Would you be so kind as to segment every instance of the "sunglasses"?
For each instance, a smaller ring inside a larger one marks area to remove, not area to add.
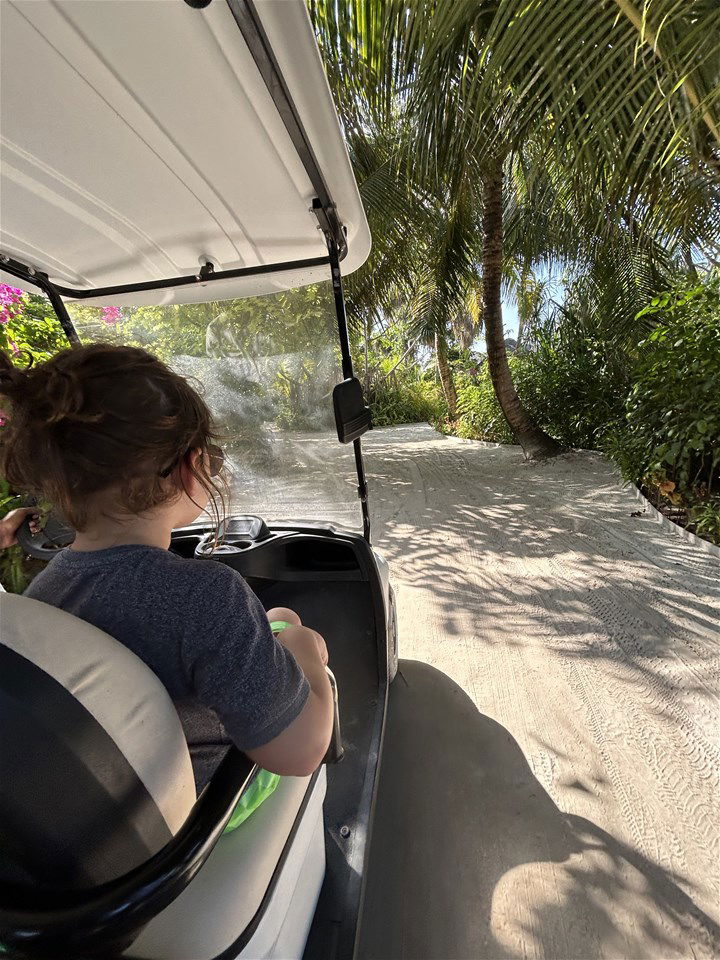
[[[225,455],[223,449],[214,444],[208,444],[206,449],[208,460],[208,467],[209,477],[212,479],[216,478],[221,472],[225,462]],[[161,472],[159,476],[166,479],[177,467],[189,451],[187,451],[175,459],[170,466]]]

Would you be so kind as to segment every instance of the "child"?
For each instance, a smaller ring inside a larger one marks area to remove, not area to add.
[[[288,609],[270,611],[276,636],[259,601],[236,571],[213,560],[186,560],[168,551],[172,529],[191,523],[210,503],[219,519],[221,451],[214,447],[211,417],[205,404],[189,383],[143,349],[97,344],[64,351],[44,363],[19,371],[0,353],[0,395],[11,402],[9,421],[3,429],[0,468],[14,488],[49,501],[78,532],[73,545],[59,553],[35,579],[25,594],[70,612],[116,638],[144,660],[166,686],[177,707],[190,748],[198,792],[207,783],[231,741],[264,769],[278,774],[309,775],[322,761],[332,732],[332,695],[325,669],[327,653],[323,639]]]

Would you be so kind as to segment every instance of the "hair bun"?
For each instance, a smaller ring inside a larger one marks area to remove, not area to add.
[[[86,409],[86,397],[82,382],[75,372],[53,367],[38,370],[33,380],[38,381],[42,375],[42,382],[37,384],[40,389],[40,397],[36,392],[36,399],[40,400],[36,408],[40,415],[37,419],[43,420],[48,424],[54,424],[64,420],[79,422],[93,422],[99,420],[102,414],[88,413]]]
[[[87,412],[87,400],[82,382],[75,372],[44,365],[34,368],[22,369],[14,366],[6,355],[0,353],[0,394],[10,400],[14,408],[21,412],[29,425],[36,427],[49,426],[63,421],[94,422],[101,419],[101,414]]]

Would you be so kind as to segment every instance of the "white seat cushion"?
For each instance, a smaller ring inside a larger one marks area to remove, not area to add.
[[[249,925],[260,908],[306,795],[311,778],[283,777],[275,792],[236,830],[222,837],[198,875],[180,896],[148,925],[124,956],[155,960],[211,960],[227,951]],[[321,848],[320,881],[324,867],[324,850],[322,846],[322,806],[326,785],[326,772],[322,767],[302,814],[303,826],[292,841],[308,847],[314,836],[313,830],[303,830],[304,825],[319,830]],[[279,935],[284,915],[275,921],[277,928],[267,938],[272,944]],[[319,886],[315,885],[306,921],[309,926]],[[286,894],[288,902],[283,905],[287,911],[294,892],[294,882]],[[298,851],[297,864],[305,863],[305,851]],[[317,878],[306,877],[309,887]],[[282,869],[294,869],[286,862]],[[303,944],[308,927],[301,934]],[[253,951],[254,960],[260,955]]]

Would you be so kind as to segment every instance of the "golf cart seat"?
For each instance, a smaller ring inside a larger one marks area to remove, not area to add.
[[[166,960],[290,956],[304,944],[307,928],[300,930],[292,910],[297,907],[296,887],[303,905],[300,916],[311,916],[324,873],[322,808],[326,777],[323,769],[312,778],[284,778],[275,794],[242,826],[217,843],[234,806],[256,770],[245,756],[232,749],[197,802],[189,753],[177,713],[161,681],[130,650],[96,628],[60,610],[32,599],[1,593],[0,606],[0,941],[11,957],[136,957]]]
[[[185,821],[196,799],[190,758],[177,713],[161,682],[130,650],[92,626],[54,607],[26,598],[3,593],[0,653],[0,727],[3,731],[0,775],[3,785],[0,816],[18,856],[0,860],[0,871],[11,871],[18,882],[67,889],[89,888],[115,879],[146,861],[173,837]]]

